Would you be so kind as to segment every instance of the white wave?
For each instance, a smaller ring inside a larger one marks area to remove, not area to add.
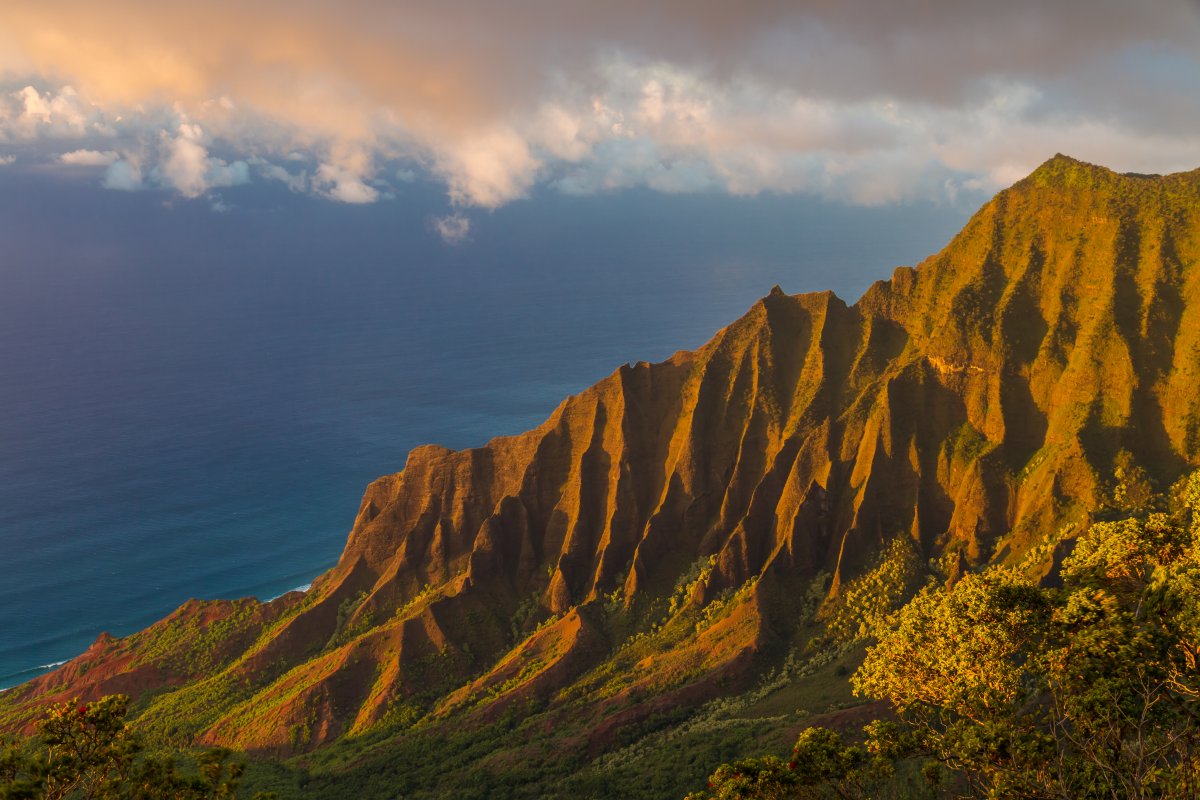
[[[311,582],[293,588],[283,593],[266,599],[264,602],[270,602],[292,592],[306,592],[311,588],[312,584]]]
[[[31,680],[39,674],[59,667],[67,663],[71,659],[67,659],[33,667],[26,668],[12,673],[4,675],[0,675],[0,693],[5,692],[19,684],[27,680]],[[15,679],[18,683],[10,683]]]

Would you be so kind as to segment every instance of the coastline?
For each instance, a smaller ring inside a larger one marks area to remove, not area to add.
[[[0,675],[0,693],[5,692],[39,676],[49,672],[68,663],[72,659],[68,658],[63,660],[29,668],[5,675]]]
[[[62,666],[74,659],[78,654],[68,658],[40,665],[19,670],[0,676],[0,694],[12,689]],[[303,584],[298,585],[284,592],[267,597],[257,596],[259,602],[268,603],[293,592],[307,592],[312,586],[311,580]]]

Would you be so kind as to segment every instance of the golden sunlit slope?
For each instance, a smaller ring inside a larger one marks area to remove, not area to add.
[[[608,747],[624,725],[749,685],[770,654],[794,641],[814,602],[838,595],[896,536],[915,541],[921,560],[948,555],[961,567],[1037,554],[1048,570],[1055,541],[1077,530],[1087,508],[1101,507],[1113,473],[1134,493],[1169,484],[1200,456],[1200,171],[1163,177],[1121,175],[1059,155],[985,205],[942,252],[875,285],[852,307],[830,293],[788,296],[776,289],[700,349],[657,364],[628,365],[561,405],[538,429],[467,451],[415,448],[402,471],[369,485],[340,562],[305,594],[259,603],[190,604],[148,630],[122,640],[104,638],[71,664],[0,696],[0,721],[19,728],[48,700],[124,691],[138,699],[139,725],[164,738],[283,754],[310,750],[350,734],[415,724],[484,724],[504,714],[544,713],[575,726],[570,745],[592,753]]]

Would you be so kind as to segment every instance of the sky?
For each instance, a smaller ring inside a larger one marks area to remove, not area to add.
[[[1057,151],[1123,171],[1170,172],[1200,167],[1200,0],[892,0],[689,0],[523,1],[261,0],[5,0],[0,6],[0,168],[33,170],[113,191],[154,191],[181,200],[201,200],[219,212],[234,209],[237,186],[271,184],[345,204],[387,203],[415,184],[434,183],[445,200],[429,227],[449,245],[468,240],[480,216],[541,191],[581,196],[643,187],[661,193],[804,194],[851,205],[876,206],[992,192],[1020,178]]]

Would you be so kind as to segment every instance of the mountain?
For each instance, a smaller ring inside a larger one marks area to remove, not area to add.
[[[807,641],[858,578],[871,570],[894,541],[908,542],[918,569],[932,561],[960,572],[990,562],[1020,563],[1049,574],[1062,546],[1117,487],[1132,497],[1169,484],[1200,461],[1200,172],[1166,176],[1127,176],[1058,155],[984,205],[943,251],[874,285],[852,306],[830,293],[789,296],[776,288],[698,351],[678,353],[664,363],[628,365],[566,401],[536,430],[461,452],[428,445],[411,451],[403,470],[368,486],[339,564],[309,589],[271,601],[191,601],[154,626],[121,640],[103,635],[87,652],[53,672],[0,695],[0,725],[21,729],[50,700],[123,692],[135,697],[138,725],[162,740],[229,747],[320,764],[320,748],[340,741],[347,763],[362,763],[418,738],[521,725],[537,746],[496,739],[477,753],[481,770],[499,773],[538,755],[568,754],[582,764],[679,719],[711,698],[766,692],[762,675],[817,652]]]

